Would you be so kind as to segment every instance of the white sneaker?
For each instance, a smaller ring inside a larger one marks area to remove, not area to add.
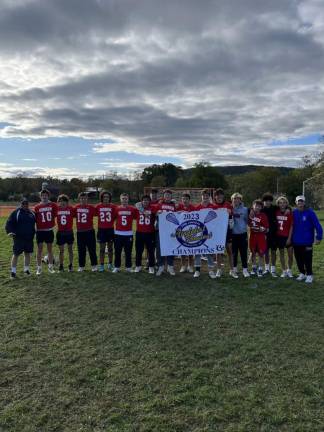
[[[164,270],[164,266],[159,266],[157,272],[156,271],[156,276],[161,276],[163,274]]]
[[[271,271],[271,276],[275,278],[277,278],[278,277],[275,271]]]
[[[127,271],[125,272],[132,273],[133,273],[133,269],[131,267],[129,268],[124,269]]]
[[[189,273],[194,273],[194,271],[193,267],[189,266],[188,265],[187,270]]]
[[[98,271],[98,267],[95,265],[96,266],[92,266],[91,271],[93,272],[97,272]]]
[[[285,278],[288,277],[287,272],[288,271],[283,271],[281,275],[280,276],[281,278]]]
[[[200,277],[200,271],[196,270],[193,275],[194,278],[196,278]]]
[[[186,267],[185,266],[181,266],[180,271],[180,273],[185,273],[186,271]]]
[[[211,279],[215,279],[216,277],[216,275],[214,271],[212,270],[209,271],[209,276]]]
[[[293,278],[293,275],[291,270],[290,269],[286,271],[286,273],[288,277],[289,278]]]
[[[36,274],[37,275],[41,275],[42,271],[42,268],[41,267],[37,267]]]
[[[230,270],[229,273],[230,276],[236,279],[239,277],[237,273],[233,270]]]
[[[254,276],[257,275],[257,268],[253,268],[252,266],[252,269],[250,273],[250,276]]]
[[[313,282],[313,275],[307,275],[305,281],[305,283],[309,283],[309,284]]]
[[[154,274],[155,272],[155,271],[154,267],[149,267],[149,274]]]
[[[142,267],[140,266],[136,266],[134,272],[137,273],[141,272]]]
[[[120,268],[116,267],[112,270],[112,273],[116,273],[115,274],[119,272],[120,272]]]
[[[220,278],[222,276],[222,272],[221,269],[218,269],[216,273],[216,278]]]
[[[244,268],[242,272],[244,277],[246,277],[244,278],[250,277],[250,273],[249,273],[248,269]]]
[[[174,267],[169,265],[168,264],[167,271],[171,276],[175,276],[175,274]]]
[[[79,267],[78,270],[78,272],[82,272],[86,269],[83,267]]]
[[[52,274],[55,273],[55,270],[52,265],[49,265],[48,268],[48,272]]]
[[[301,272],[298,277],[297,276],[296,281],[304,281],[306,279],[306,275],[302,274]]]

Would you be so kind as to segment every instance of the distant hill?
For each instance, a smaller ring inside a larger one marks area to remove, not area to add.
[[[256,165],[240,165],[238,166],[215,166],[220,173],[224,175],[239,175],[255,171],[262,168],[274,168],[279,170],[282,175],[286,175],[287,174],[292,170],[295,168],[287,167],[266,166]],[[192,169],[193,168],[191,168],[183,170],[185,176],[190,176]]]

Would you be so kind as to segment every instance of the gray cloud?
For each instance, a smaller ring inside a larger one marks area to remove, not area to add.
[[[135,3],[130,0],[112,1],[49,0],[43,1],[11,2],[3,1],[0,19],[0,55],[9,71],[0,73],[3,83],[0,87],[0,108],[5,121],[16,124],[3,130],[1,135],[29,137],[76,135],[104,140],[110,138],[120,143],[120,150],[157,153],[162,147],[166,155],[178,155],[188,164],[201,159],[252,163],[294,164],[306,151],[302,146],[281,148],[292,161],[282,160],[266,143],[323,131],[324,61],[324,42],[319,30],[320,3],[315,0],[261,2],[257,0],[249,0],[242,2],[205,0],[203,6],[195,0],[163,1],[142,0]],[[255,147],[263,144],[263,154],[254,155]]]

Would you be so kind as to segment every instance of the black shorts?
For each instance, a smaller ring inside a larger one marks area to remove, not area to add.
[[[113,228],[109,228],[103,229],[105,228],[99,228],[97,234],[97,241],[100,243],[104,243],[104,244],[114,240],[115,236],[114,235],[114,230]]]
[[[74,235],[73,231],[58,231],[56,234],[56,241],[58,246],[61,246],[66,244],[71,245],[74,243]]]
[[[277,236],[276,239],[276,248],[278,248],[280,250],[290,247],[292,245],[288,246],[286,244],[288,237],[284,236]]]
[[[231,243],[232,243],[232,229],[228,228],[226,236],[226,244]]]
[[[54,234],[53,230],[48,230],[50,231],[37,231],[36,234],[36,240],[37,244],[43,243],[50,244],[54,242]]]
[[[275,235],[273,234],[267,234],[267,248],[272,250],[276,250],[277,248],[277,239]]]
[[[13,254],[17,256],[23,253],[33,253],[33,246],[34,244],[33,239],[25,239],[18,237],[14,237],[13,242]]]

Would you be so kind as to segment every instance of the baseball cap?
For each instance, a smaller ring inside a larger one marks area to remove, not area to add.
[[[305,203],[306,199],[305,201],[305,196],[303,195],[298,195],[295,200],[296,203],[298,203],[298,201],[304,201]]]

